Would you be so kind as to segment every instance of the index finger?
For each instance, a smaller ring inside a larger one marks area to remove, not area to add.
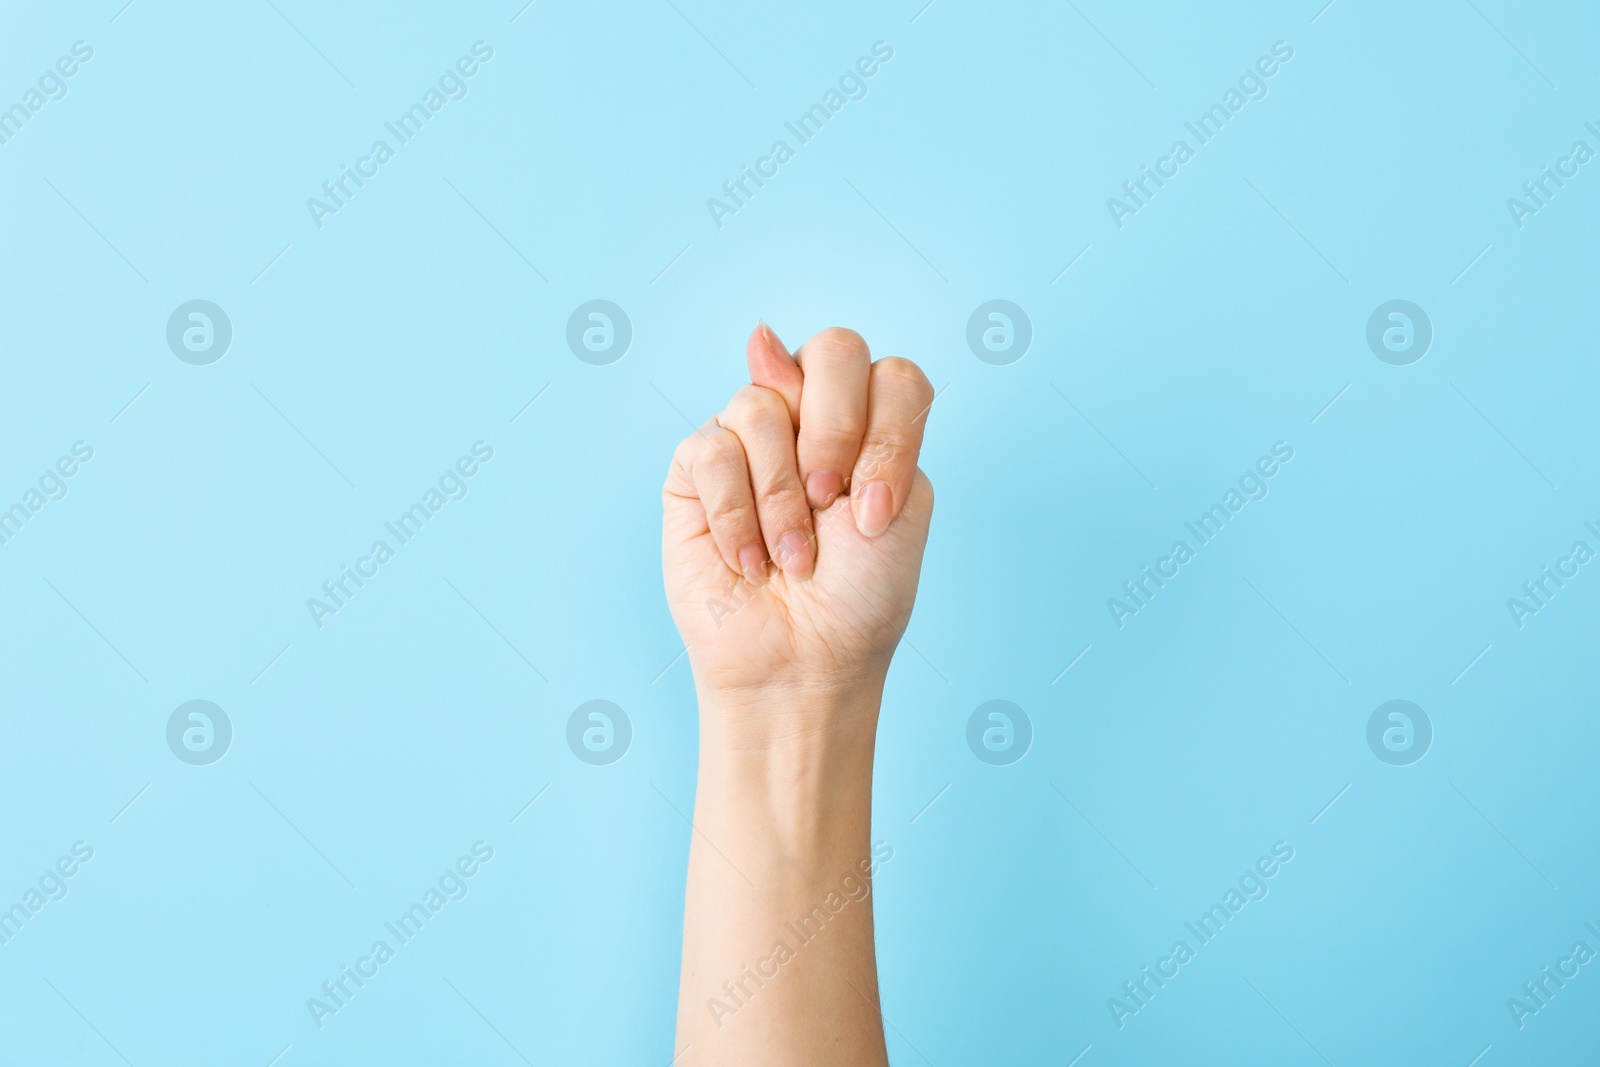
[[[794,430],[799,428],[803,374],[797,362],[767,324],[762,320],[747,340],[747,364],[752,384],[774,390],[784,398]]]

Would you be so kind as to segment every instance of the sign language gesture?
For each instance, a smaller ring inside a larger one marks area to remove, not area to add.
[[[792,357],[764,324],[752,333],[746,349],[752,383],[736,392],[727,406],[677,447],[664,490],[663,562],[673,615],[686,642],[700,692],[750,692],[762,689],[836,689],[881,679],[911,612],[933,505],[932,486],[917,464],[933,390],[916,364],[893,356],[872,362],[866,343],[855,332],[833,327],[814,336]]]
[[[873,750],[882,691],[891,656],[910,617],[932,513],[933,490],[917,463],[933,389],[915,363],[892,357],[873,362],[861,336],[846,329],[824,329],[792,356],[764,324],[746,344],[751,383],[677,448],[664,489],[663,562],[669,602],[692,663],[700,709],[700,761],[688,880],[675,1064],[695,1065],[886,1064],[872,932],[871,875],[894,854],[889,842],[869,846]]]

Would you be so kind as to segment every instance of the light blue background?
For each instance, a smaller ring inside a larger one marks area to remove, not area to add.
[[[894,666],[880,730],[874,835],[896,851],[875,882],[883,1002],[895,1064],[1009,1063],[1538,1064],[1589,1062],[1600,1039],[1600,966],[1589,966],[1519,1032],[1505,1003],[1600,921],[1595,694],[1600,572],[1589,566],[1519,631],[1505,603],[1600,521],[1594,321],[1600,162],[1593,162],[1519,231],[1505,203],[1600,121],[1596,14],[1577,0],[1182,4],[819,3],[764,10],[697,0],[392,6],[109,2],[7,7],[0,39],[0,105],[9,105],[79,39],[95,57],[0,150],[6,256],[0,257],[0,506],[10,506],[78,439],[95,457],[0,551],[1,907],[81,839],[96,856],[0,953],[0,1064],[667,1064],[672,1038],[696,739],[693,688],[660,589],[657,494],[673,445],[741,383],[743,338],[761,316],[792,344],[833,323],[922,364],[938,389],[923,462],[940,494],[916,615]],[[1108,1001],[1279,839],[1296,850],[1271,887],[1120,1031]],[[1147,609],[1118,630],[1105,603],[1280,439],[1296,456]],[[496,858],[321,1031],[305,1005],[479,839]],[[305,604],[480,439],[495,459],[322,630]],[[304,204],[480,39],[495,58],[320,231]],[[704,204],[881,39],[895,58],[721,230]],[[1279,40],[1295,58],[1121,230],[1105,204]],[[1037,735],[1020,763],[986,766],[964,744],[971,709],[998,697],[1026,708]],[[1390,367],[1365,346],[1367,315],[1395,297],[1426,308],[1437,335],[1420,363]],[[567,715],[595,697],[626,708],[636,736],[620,763],[590,767],[565,747]],[[1437,734],[1421,763],[1390,767],[1366,747],[1368,714],[1394,697],[1421,704]],[[619,363],[588,366],[564,344],[568,313],[593,297],[625,307],[636,336]],[[222,762],[192,768],[166,748],[167,716],[191,698],[226,708],[236,735]],[[165,346],[168,314],[196,297],[225,307],[236,335],[220,363],[190,367]],[[994,297],[1026,308],[1036,336],[1019,363],[992,367],[966,348],[967,315]]]

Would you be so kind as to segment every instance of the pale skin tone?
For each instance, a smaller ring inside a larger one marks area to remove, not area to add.
[[[912,610],[933,504],[933,487],[916,464],[934,391],[916,364],[893,357],[873,362],[865,342],[851,330],[825,329],[791,354],[764,324],[746,345],[751,382],[676,450],[664,489],[663,560],[668,599],[692,666],[700,712],[699,774],[688,876],[675,1064],[684,1067],[887,1063],[877,984],[870,889],[870,800],[876,724],[888,665]],[[795,926],[823,904],[817,929]]]

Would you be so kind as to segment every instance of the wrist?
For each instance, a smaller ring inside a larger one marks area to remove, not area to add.
[[[697,822],[763,827],[781,847],[786,861],[806,862],[810,857],[841,848],[865,848],[870,828],[872,774],[876,727],[882,689],[881,682],[844,690],[790,689],[718,694],[702,700]]]
[[[804,753],[818,760],[832,760],[864,741],[869,745],[875,734],[884,685],[883,674],[873,673],[821,682],[768,684],[754,687],[725,688],[696,683],[700,713],[700,747],[702,756],[726,753],[754,757],[765,754]]]

